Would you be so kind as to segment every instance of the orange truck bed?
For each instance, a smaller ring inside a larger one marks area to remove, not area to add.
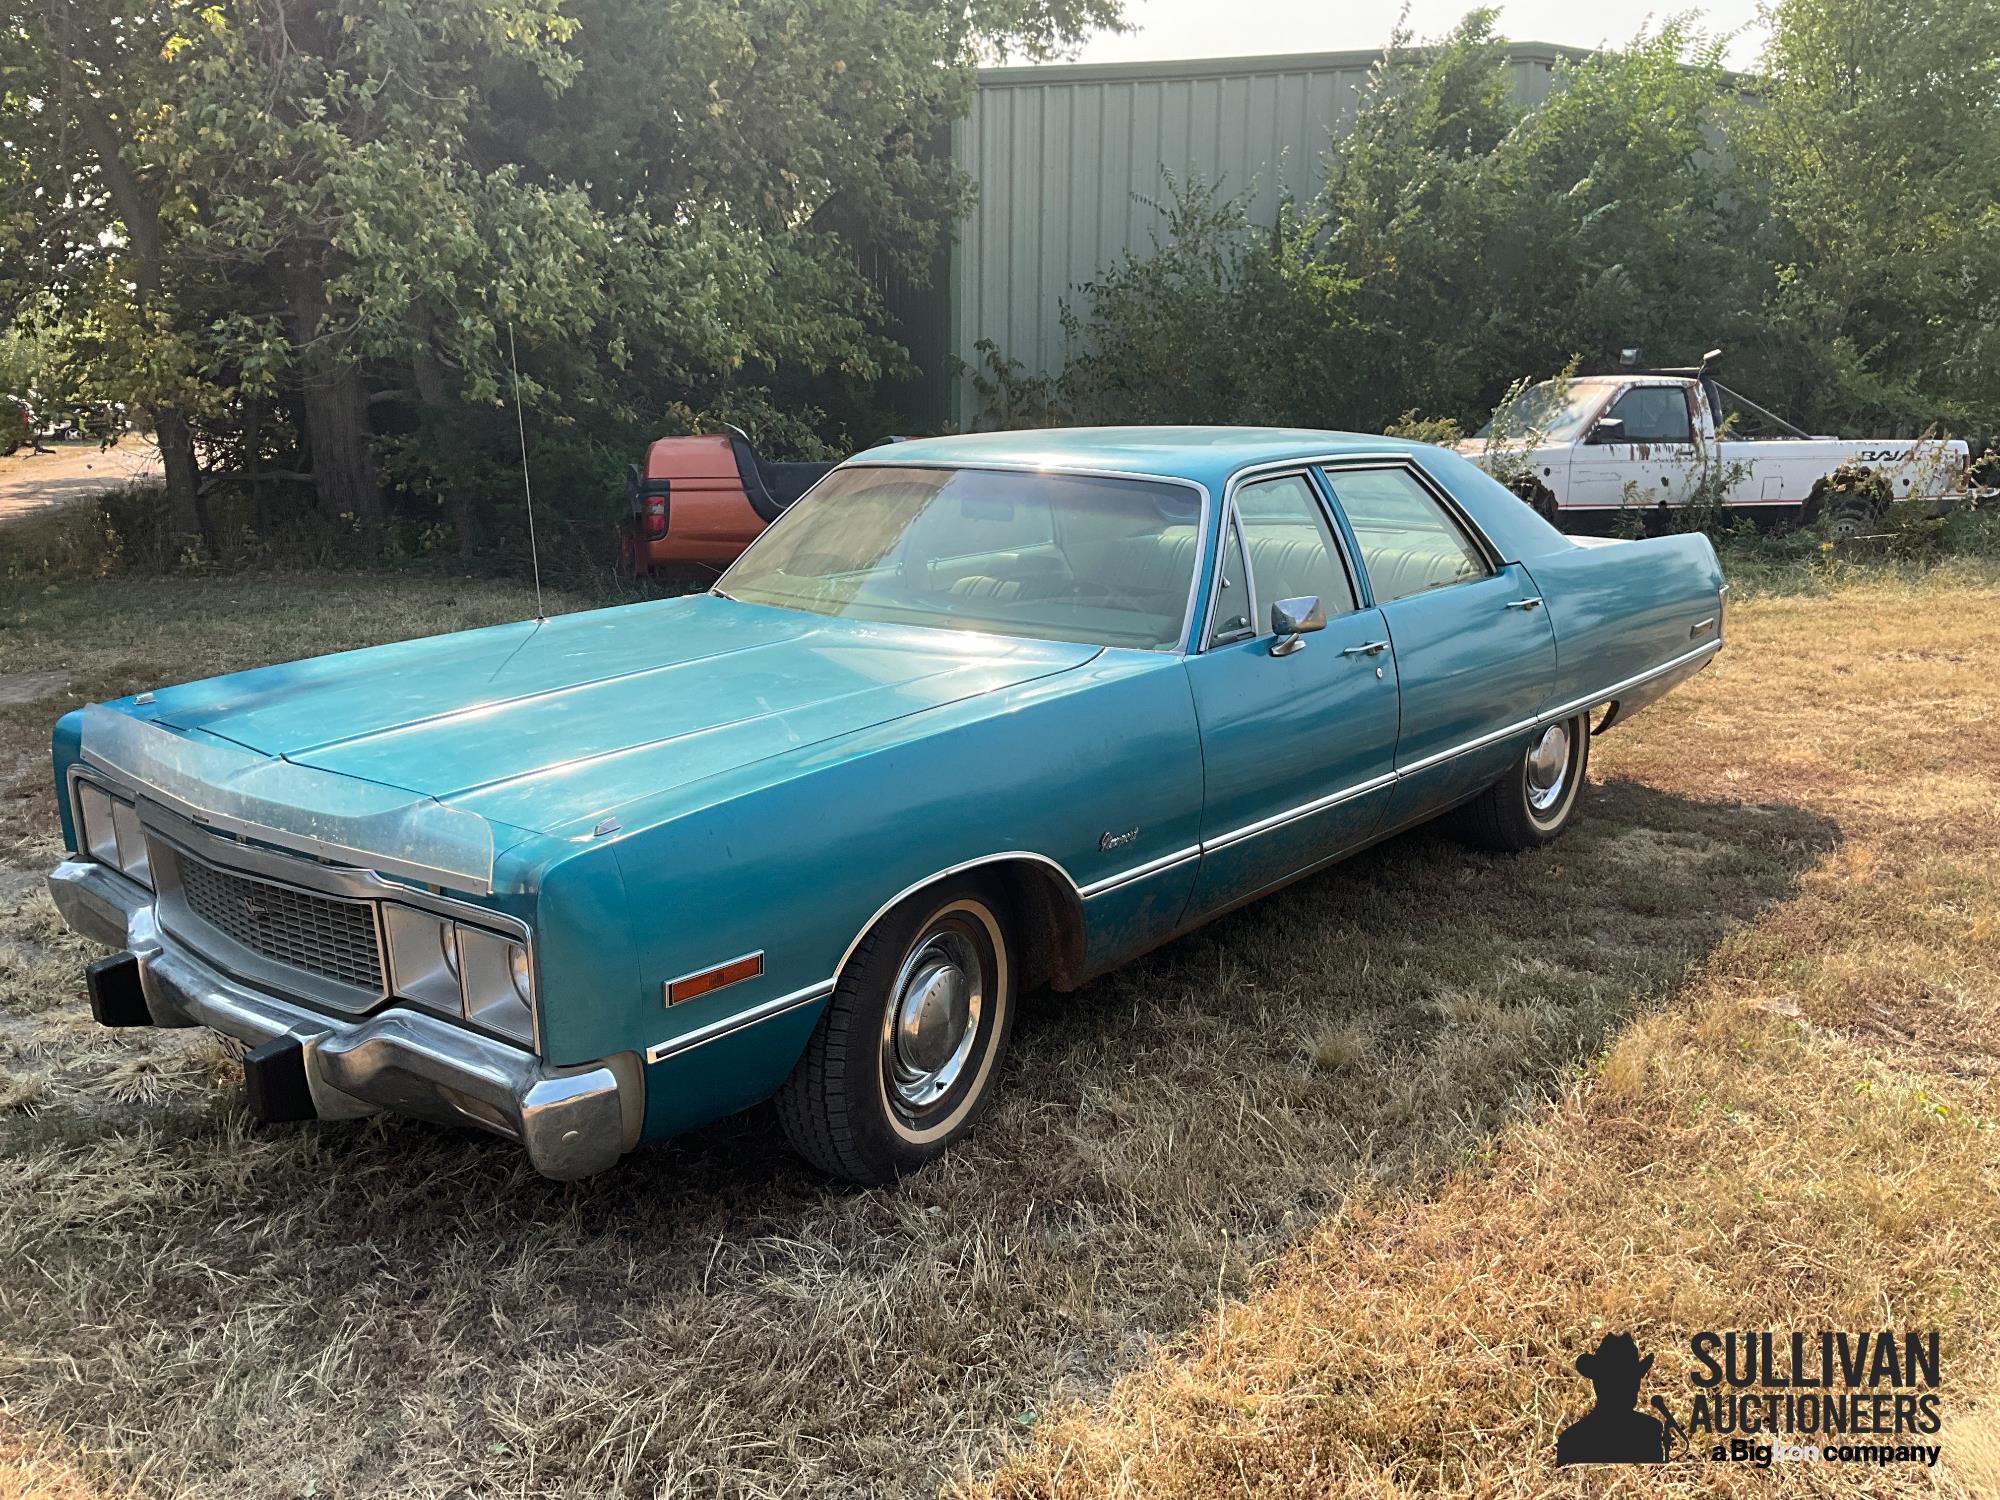
[[[627,572],[645,577],[663,569],[691,566],[718,570],[733,561],[752,540],[834,465],[765,462],[743,436],[726,434],[661,438],[650,445],[643,463],[627,471],[632,513],[623,537],[622,556]]]

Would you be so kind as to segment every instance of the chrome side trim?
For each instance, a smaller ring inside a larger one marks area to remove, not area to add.
[[[1694,662],[1721,649],[1723,641],[1719,639],[1703,644],[1660,666],[1632,676],[1595,693],[1578,698],[1542,714],[1527,727],[1565,717],[1588,708],[1593,708],[1652,679]]]
[[[1199,850],[1205,854],[1309,816],[1375,790],[1469,752],[1600,705],[1655,678],[1673,672],[1721,649],[1721,640],[1708,642],[1661,665],[1613,684],[1601,690],[1402,766],[1385,775],[1355,784],[1204,841]],[[1100,882],[1086,889],[1085,895],[1093,894],[1108,882]]]
[[[1468,752],[1600,705],[1654,678],[1676,670],[1720,649],[1722,642],[1718,640],[1706,643],[1663,664],[1531,717],[1397,768],[1398,776],[1414,774]]]
[[[830,979],[761,1003],[743,1011],[696,1028],[680,1036],[661,1041],[648,1048],[644,1056],[649,1064],[660,1062],[829,996],[835,985],[835,980]]]
[[[1132,867],[1121,873],[1100,879],[1079,888],[1078,895],[1086,900],[1197,858],[1202,852],[1202,845],[1196,844]]]
[[[1019,860],[1039,864],[1059,874],[1081,900],[1091,899],[1379,789],[1389,787],[1406,775],[1506,737],[1600,704],[1653,678],[1678,669],[1720,649],[1717,640],[1607,688],[1384,775],[1342,789],[1210,839],[1152,859],[1079,888],[1063,866],[1047,856],[1017,849],[955,864],[911,884],[877,908],[842,955],[832,978],[766,1001],[651,1046],[645,1053],[647,1063],[658,1063],[829,996],[857,947],[887,912],[918,891],[952,875],[991,864]]]
[[[1399,777],[1392,772],[1345,788],[1203,841],[1199,852],[1209,853],[1302,819],[1373,791],[1392,785]]]
[[[971,462],[943,460],[865,461],[872,448],[835,467],[817,481],[775,521],[766,525],[708,591],[727,597],[728,576],[768,533],[802,506],[832,475],[859,468],[897,470],[938,469],[1053,474],[1169,484],[1193,490],[1200,496],[1201,507],[1197,527],[1197,547],[1181,629],[1174,650],[1183,653],[1188,652],[1194,625],[1194,606],[1213,552],[1210,535],[1215,500],[1207,485],[1186,476],[1080,466],[1058,463],[1010,462],[1000,459]]]
[[[886,913],[915,893],[950,876],[997,863],[1026,860],[1055,872],[1081,901],[1083,894],[1065,868],[1053,858],[1029,851],[1011,850],[957,863],[908,885],[884,903],[863,923],[835,966],[832,978],[760,1003],[651,1046],[645,1055],[648,1064],[662,1061],[820,999],[831,993],[856,949]]]
[[[1048,856],[1024,850],[1011,850],[992,854],[955,864],[909,884],[879,907],[862,926],[841,956],[834,970],[835,977],[844,970],[859,944],[887,912],[915,893],[950,876],[991,864],[1013,861],[1025,861],[1041,865],[1056,873],[1081,900],[1082,893],[1065,867]]]
[[[1547,713],[1522,720],[1458,745],[1431,754],[1397,768],[1397,777],[1416,774],[1462,755],[1534,728],[1549,719],[1564,716],[1559,713]]]

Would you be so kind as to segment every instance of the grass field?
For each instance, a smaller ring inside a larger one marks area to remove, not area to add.
[[[1679,1383],[1690,1328],[1939,1326],[1944,1332],[1946,1460],[1925,1486],[1967,1496],[2000,1488],[1995,1324],[2000,1321],[1996,1012],[2000,1012],[2000,589],[1989,567],[1819,573],[1803,591],[1746,600],[1718,666],[1598,744],[1583,822],[1557,848],[1521,860],[1472,855],[1428,833],[1399,839],[1023,1017],[998,1108],[963,1151],[892,1193],[831,1188],[788,1157],[767,1112],[753,1111],[573,1186],[539,1181],[503,1142],[399,1120],[257,1130],[244,1119],[232,1057],[204,1034],[95,1029],[80,996],[88,946],[61,931],[38,876],[58,855],[45,767],[48,723],[69,704],[259,661],[523,614],[519,589],[457,580],[319,575],[15,584],[0,603],[0,1497],[605,1494],[1093,1494],[1564,1493],[1593,1488],[1547,1467],[1554,1433],[1588,1398],[1568,1361],[1607,1329],[1630,1329]],[[1810,1476],[1730,1475],[1741,1490],[1810,1486]],[[1710,1488],[1706,1467],[1647,1487]]]

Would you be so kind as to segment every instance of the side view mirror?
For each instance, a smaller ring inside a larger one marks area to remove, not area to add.
[[[1274,602],[1271,611],[1272,630],[1280,639],[1273,649],[1272,656],[1288,655],[1302,647],[1302,636],[1326,628],[1326,616],[1318,596],[1299,596]]]
[[[1587,441],[1591,445],[1611,444],[1625,441],[1624,434],[1625,424],[1623,419],[1612,417],[1603,417],[1596,422]]]

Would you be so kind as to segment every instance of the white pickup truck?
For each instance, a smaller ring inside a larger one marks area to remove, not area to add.
[[[1527,387],[1476,436],[1460,443],[1457,450],[1514,485],[1547,517],[1568,529],[1584,529],[1621,511],[1685,505],[1709,477],[1730,509],[1794,516],[1809,524],[1825,513],[1837,534],[1862,535],[1880,519],[1871,500],[1850,490],[1829,492],[1823,481],[1845,463],[1879,472],[1894,499],[1938,501],[1967,491],[1970,455],[1964,441],[1929,439],[1842,439],[1810,436],[1718,383],[1704,367],[1698,370],[1579,377]],[[1737,421],[1723,422],[1727,411],[1761,434],[1739,436]]]

